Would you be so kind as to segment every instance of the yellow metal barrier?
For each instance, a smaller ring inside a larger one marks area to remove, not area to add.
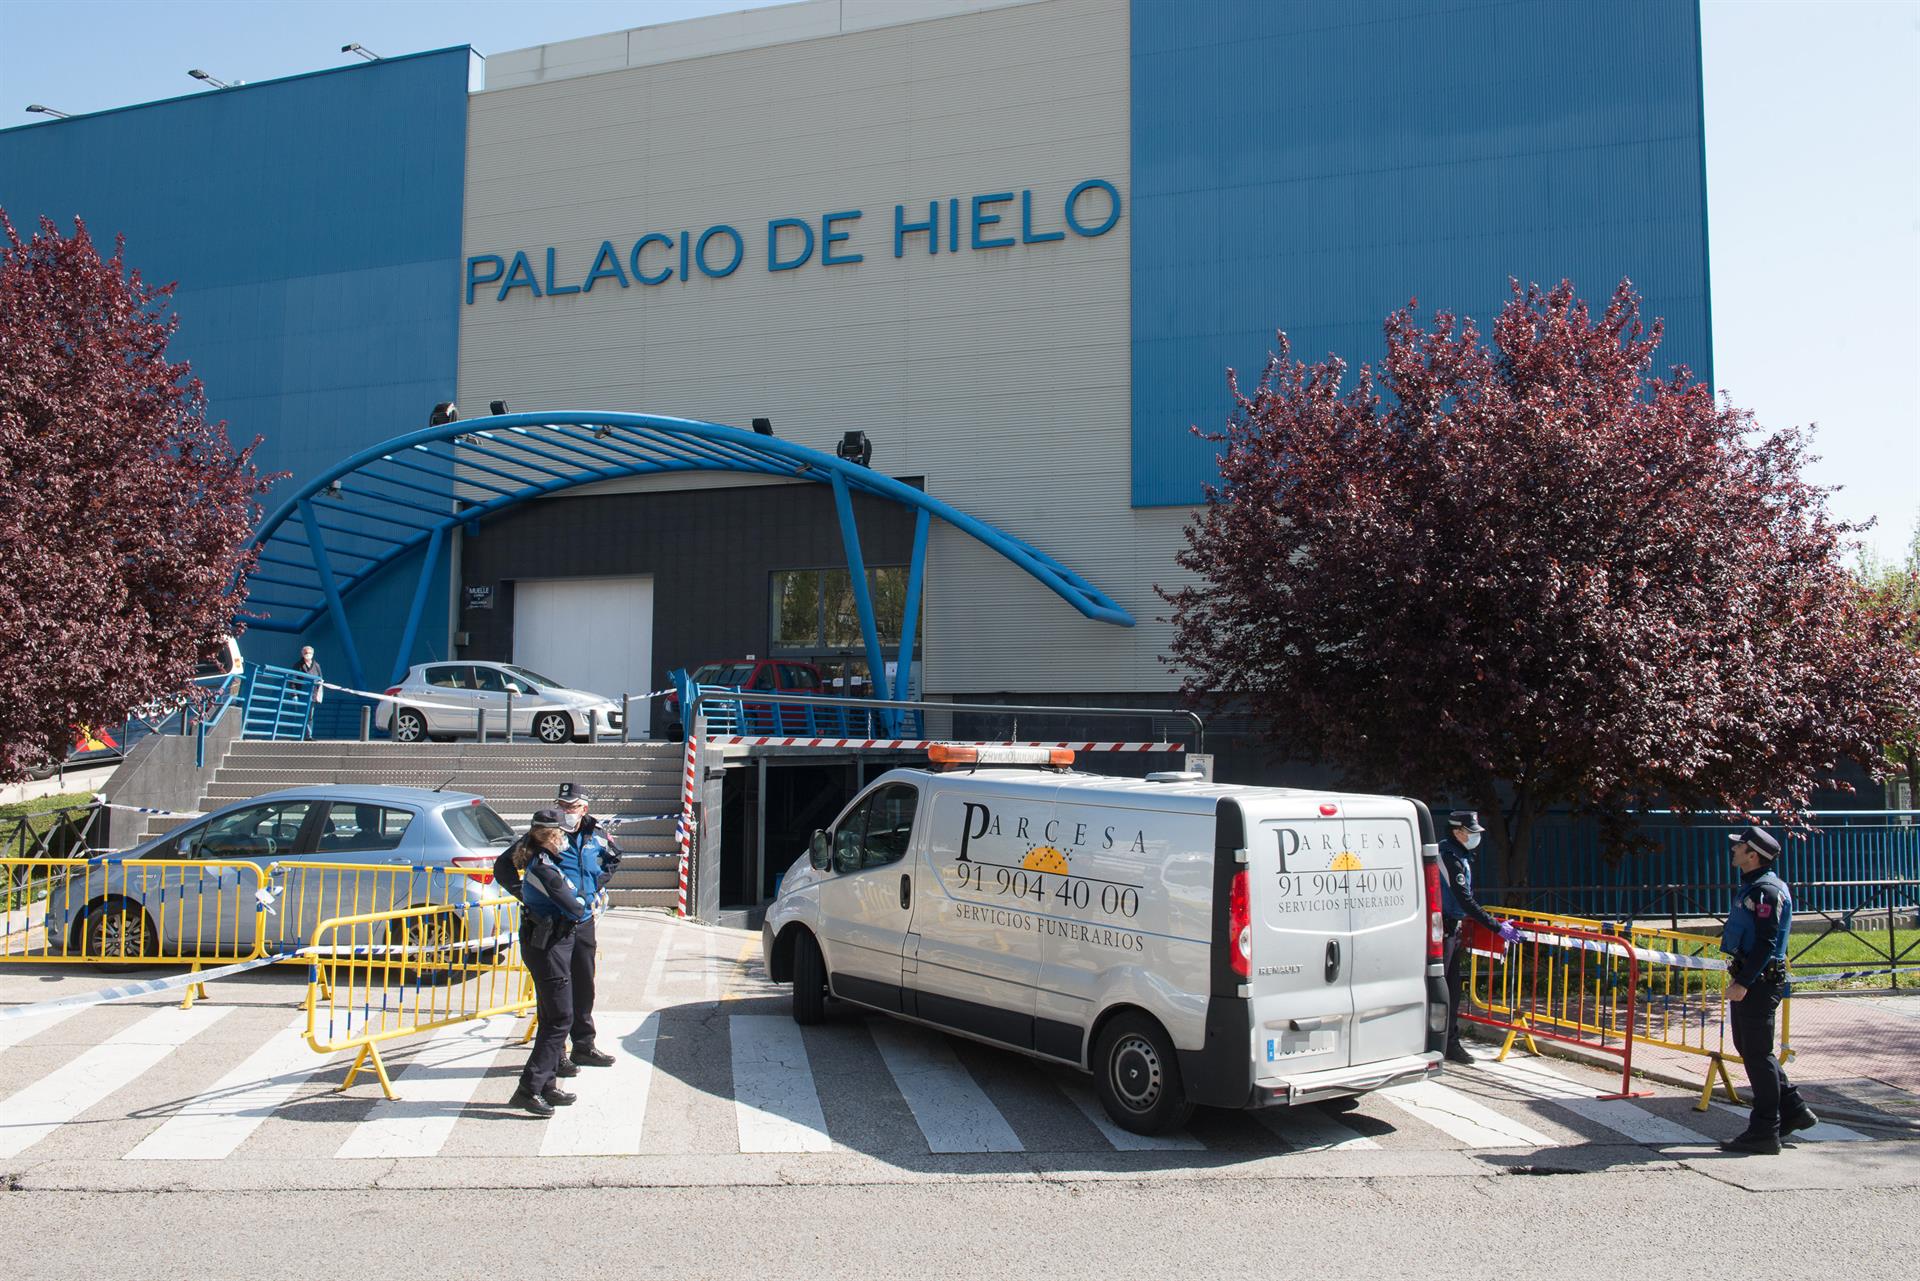
[[[272,868],[272,882],[277,896],[275,917],[269,923],[266,939],[268,951],[293,951],[314,941],[324,920],[400,911],[417,907],[452,906],[463,910],[448,918],[456,929],[464,929],[472,910],[496,895],[489,869],[363,862],[301,860],[281,861]]]
[[[271,879],[270,869],[249,861],[127,860],[112,858],[2,858],[0,868],[0,963],[190,964],[196,971],[207,961],[256,959],[264,955],[272,896],[261,894]],[[198,988],[188,988],[187,1003],[191,1004]]]
[[[459,1023],[531,1010],[535,1004],[531,978],[519,959],[517,945],[519,902],[504,896],[455,905],[428,905],[334,917],[319,922],[305,954],[311,959],[306,1000],[306,1041],[322,1054],[354,1049],[359,1051],[340,1089],[348,1089],[370,1060],[388,1099],[397,1098],[380,1049],[386,1042]]]
[[[1632,948],[1637,960],[1637,996],[1632,1037],[1636,1043],[1707,1058],[1706,1076],[1696,1110],[1707,1110],[1717,1081],[1731,1102],[1741,1103],[1726,1062],[1737,1059],[1727,1029],[1725,990],[1729,980],[1720,949],[1720,936],[1637,925],[1622,927],[1617,923],[1506,908],[1488,908],[1492,914],[1525,927],[1582,929],[1605,933]],[[1469,979],[1469,992],[1478,1000],[1494,1001],[1494,1012],[1506,1014],[1515,968],[1498,960],[1486,962],[1476,953]],[[1779,1055],[1783,1063],[1791,1058],[1791,1000],[1781,1006]],[[1618,975],[1602,981],[1618,982]]]

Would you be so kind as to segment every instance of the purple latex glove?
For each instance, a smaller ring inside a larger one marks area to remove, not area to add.
[[[1502,922],[1499,930],[1500,936],[1504,942],[1513,943],[1520,941],[1523,936],[1521,930],[1511,922]]]

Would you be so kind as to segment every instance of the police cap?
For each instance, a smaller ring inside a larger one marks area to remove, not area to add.
[[[1448,816],[1448,823],[1450,828],[1457,829],[1463,829],[1471,833],[1480,833],[1486,830],[1480,823],[1476,811],[1462,809],[1451,811]]]
[[[566,781],[559,784],[556,794],[556,800],[563,805],[567,805],[590,802],[591,798],[586,789],[572,781]]]
[[[548,807],[535,811],[531,821],[530,830],[535,830],[543,828],[563,829],[566,821],[565,817],[559,809]]]
[[[1781,847],[1777,839],[1758,825],[1749,825],[1745,829],[1729,834],[1729,841],[1735,844],[1745,843],[1755,849],[1761,856],[1770,861],[1778,857],[1781,851]]]

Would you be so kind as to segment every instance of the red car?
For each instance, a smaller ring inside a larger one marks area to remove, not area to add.
[[[773,658],[745,658],[705,664],[693,670],[692,679],[696,685],[818,695],[827,692],[822,674],[813,664],[797,660]],[[744,708],[749,719],[765,718],[767,722],[763,729],[770,731],[777,715],[781,733],[803,733],[808,731],[807,709],[802,705],[748,704]],[[685,730],[677,693],[666,695],[667,738],[671,741],[683,741]]]

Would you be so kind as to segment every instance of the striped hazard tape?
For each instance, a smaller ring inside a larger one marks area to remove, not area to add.
[[[1039,741],[977,743],[955,742],[944,740],[867,739],[810,737],[712,735],[707,741],[714,746],[754,746],[919,751],[935,746],[980,747],[1025,747],[1063,749],[1089,753],[1140,753],[1185,751],[1184,743],[1161,741]]]
[[[0,1022],[29,1017],[53,1011],[129,999],[201,984],[289,960],[299,955],[296,950],[244,961],[222,967],[121,985],[27,1005],[0,1008]]]

